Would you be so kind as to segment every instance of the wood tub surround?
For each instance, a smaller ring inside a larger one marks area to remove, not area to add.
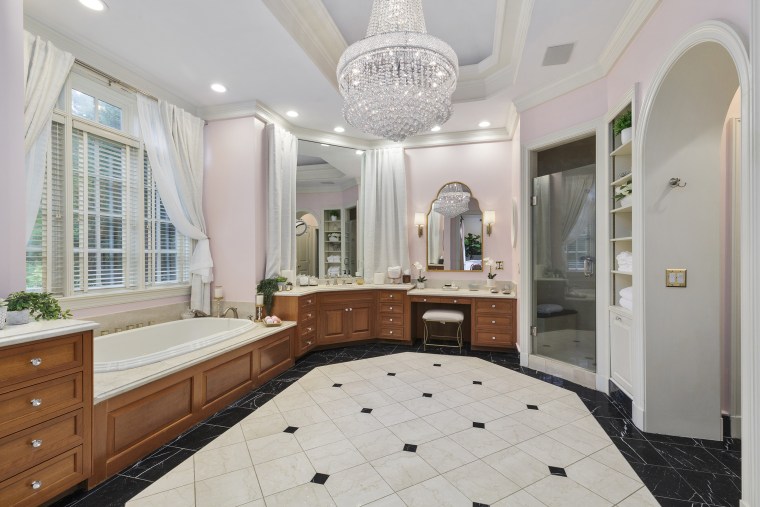
[[[88,484],[92,487],[114,475],[178,436],[192,426],[231,404],[249,391],[270,380],[293,366],[297,328],[290,327],[279,332],[246,344],[222,354],[95,404],[94,417],[95,422],[93,457],[94,470]]]
[[[93,343],[91,330],[58,336],[0,348],[0,505],[6,506],[43,504],[81,484],[89,478],[92,466],[92,455]]]

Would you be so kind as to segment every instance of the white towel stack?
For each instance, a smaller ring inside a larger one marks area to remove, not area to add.
[[[627,251],[623,251],[616,256],[616,259],[618,267],[617,270],[621,272],[632,273],[632,253]]]
[[[340,262],[340,255],[331,255],[327,257],[327,261],[330,262]]]
[[[332,266],[334,267],[329,267],[327,271],[327,276],[339,276],[340,274],[340,267],[336,266]]]
[[[619,303],[620,306],[627,309],[631,311],[633,310],[632,298],[633,296],[633,291],[632,287],[627,287],[619,291],[620,298]]]

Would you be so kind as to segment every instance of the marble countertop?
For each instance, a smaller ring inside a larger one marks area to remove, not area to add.
[[[284,296],[288,297],[309,295],[318,293],[329,292],[361,291],[364,290],[401,290],[408,291],[414,288],[415,284],[384,284],[380,285],[368,284],[358,285],[355,283],[344,285],[327,285],[295,287],[289,291],[281,291],[274,294],[277,296]]]
[[[470,289],[460,287],[458,290],[446,290],[438,288],[413,289],[408,292],[408,296],[426,296],[470,298],[491,298],[512,299],[516,299],[517,297],[516,293],[504,294],[500,292],[496,293],[491,293],[489,289],[468,290]]]
[[[101,373],[94,374],[94,403],[98,403],[186,368],[202,362],[249,343],[260,340],[289,328],[295,327],[296,323],[284,320],[281,327],[266,327],[262,324],[257,324],[255,328],[240,335],[204,348],[151,364],[120,371]]]
[[[21,325],[7,325],[4,329],[0,330],[0,347],[5,346],[26,343],[58,336],[96,329],[100,325],[94,322],[65,319],[60,320],[40,321],[31,321],[30,323]]]

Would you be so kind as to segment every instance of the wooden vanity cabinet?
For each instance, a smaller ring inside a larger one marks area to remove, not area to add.
[[[92,331],[83,331],[59,337],[41,340],[0,349],[0,506],[41,505],[88,479],[92,468],[92,448],[93,350]]]
[[[317,334],[317,294],[313,294],[305,296],[275,296],[272,313],[282,319],[297,322],[295,352],[295,356],[299,357],[305,354],[316,346],[317,342],[316,338]]]
[[[343,293],[327,293],[321,294],[318,300],[317,337],[317,344],[322,345],[337,344],[369,339],[374,337],[374,328],[373,323],[374,319],[375,297],[370,291],[351,291]]]
[[[474,319],[474,330],[471,344],[473,348],[514,348],[516,344],[516,300],[501,298],[482,298],[474,300],[472,307]]]

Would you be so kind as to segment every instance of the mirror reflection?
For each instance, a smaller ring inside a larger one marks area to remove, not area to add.
[[[296,185],[296,230],[297,274],[321,277],[333,277],[356,274],[358,267],[357,240],[358,236],[357,225],[358,187],[361,168],[361,154],[354,149],[307,141],[299,140]]]
[[[468,186],[458,182],[450,182],[442,187],[432,202],[427,218],[427,260],[428,270],[449,271],[482,271],[483,247],[483,232],[482,211]]]

